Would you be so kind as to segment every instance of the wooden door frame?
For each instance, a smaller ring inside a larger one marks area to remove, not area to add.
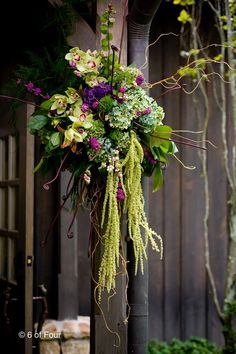
[[[34,245],[34,171],[33,173],[34,165],[34,137],[29,132],[27,128],[27,124],[24,125],[25,133],[22,137],[23,142],[25,142],[24,146],[25,146],[24,156],[25,160],[25,185],[24,183],[25,191],[25,270],[24,268],[25,276],[25,332],[28,333],[33,331],[33,267],[34,261],[33,257]],[[31,353],[32,351],[33,337],[32,337],[25,340],[25,353]],[[34,110],[34,106],[27,104],[26,111],[26,124],[28,121],[30,116]]]

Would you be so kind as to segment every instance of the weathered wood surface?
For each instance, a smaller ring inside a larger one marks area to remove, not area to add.
[[[150,190],[150,224],[161,233],[164,239],[164,259],[161,263],[154,254],[150,253],[149,276],[149,311],[150,315],[149,324],[149,336],[170,341],[173,337],[186,338],[193,336],[201,336],[222,344],[221,326],[212,301],[211,291],[205,268],[203,219],[204,215],[204,184],[198,151],[189,147],[181,147],[179,156],[185,164],[197,166],[194,171],[187,170],[171,158],[165,173],[165,181],[163,189],[154,195]],[[225,269],[227,246],[227,228],[226,224],[227,198],[226,176],[223,172],[223,158],[220,132],[221,126],[219,112],[213,99],[212,83],[208,83],[208,96],[210,100],[210,117],[208,137],[218,148],[214,149],[208,146],[208,164],[210,203],[209,236],[212,269],[216,280],[216,286],[222,301],[224,290]],[[191,97],[180,92],[180,90],[169,93],[157,101],[164,107],[166,113],[165,124],[169,124],[176,129],[202,130],[204,117],[200,95],[197,102],[201,108],[201,118],[198,120]],[[176,72],[180,65],[179,58],[179,39],[171,35],[161,39],[156,46],[150,48],[150,81],[154,82]],[[176,32],[180,29],[173,25],[178,14],[168,11],[168,4],[164,4],[160,9],[153,24],[151,41],[156,39],[160,33]],[[157,88],[152,91],[154,97],[161,95],[161,88]]]

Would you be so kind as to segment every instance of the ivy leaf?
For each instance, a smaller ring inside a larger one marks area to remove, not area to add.
[[[50,141],[53,146],[53,147],[57,147],[60,146],[61,139],[60,138],[60,133],[58,132],[53,133],[50,137]]]
[[[48,117],[43,115],[34,115],[36,116],[32,116],[32,117],[28,123],[28,125],[27,125],[30,130],[30,131],[33,135],[37,130],[39,130],[44,127],[47,123],[48,121]]]
[[[163,175],[161,167],[159,163],[157,164],[156,165],[154,169],[153,176],[153,192],[155,192],[157,191],[162,187],[163,183]]]
[[[154,132],[150,139],[150,147],[154,147],[155,146],[157,147],[161,145],[169,145],[170,141],[169,140],[171,136],[172,130],[172,128],[166,125],[161,125],[157,127]]]

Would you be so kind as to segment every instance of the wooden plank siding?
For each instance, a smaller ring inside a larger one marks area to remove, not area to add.
[[[204,181],[202,177],[202,169],[198,151],[190,147],[181,147],[178,155],[185,164],[197,166],[195,170],[191,171],[185,169],[177,162],[170,158],[170,163],[165,172],[165,181],[162,190],[155,194],[151,190],[153,185],[150,180],[150,211],[149,218],[151,226],[163,236],[164,242],[164,260],[160,261],[157,256],[150,251],[149,278],[149,336],[169,341],[174,337],[185,339],[191,336],[199,336],[207,338],[218,343],[222,343],[221,326],[216,314],[211,295],[211,290],[205,268],[204,239],[204,232],[203,221],[205,209],[204,198]],[[223,171],[223,157],[222,152],[220,114],[214,101],[212,86],[210,82],[207,88],[210,101],[210,117],[208,137],[219,148],[215,149],[209,147],[207,152],[208,164],[210,203],[209,236],[212,268],[221,302],[223,297],[227,246],[227,227],[226,223],[227,203],[227,190],[226,177]],[[166,113],[165,124],[170,125],[176,129],[202,130],[205,114],[200,93],[197,98],[201,111],[201,120],[198,119],[191,96],[185,94],[178,90],[170,93],[160,98],[157,102],[164,107]],[[154,82],[176,72],[180,65],[179,46],[179,38],[171,35],[166,37],[162,37],[156,45],[150,48],[150,82]],[[154,41],[159,34],[171,32],[178,33],[179,29],[176,20],[177,14],[169,9],[170,4],[162,4],[152,24],[150,42]],[[162,92],[161,87],[156,87],[150,92],[155,97],[160,96]]]

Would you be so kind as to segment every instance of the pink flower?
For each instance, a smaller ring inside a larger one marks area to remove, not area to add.
[[[126,88],[124,87],[120,87],[119,90],[119,92],[124,93],[126,92]]]

